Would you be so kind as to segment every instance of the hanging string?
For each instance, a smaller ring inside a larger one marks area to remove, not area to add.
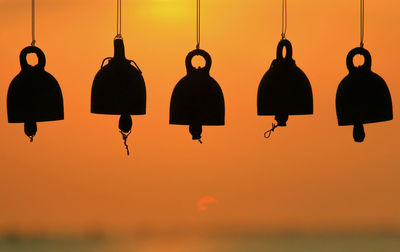
[[[272,123],[272,127],[269,131],[268,129],[264,134],[264,137],[268,139],[274,131],[278,126],[278,124],[276,124]]]
[[[117,0],[117,33],[116,38],[120,38],[121,40],[122,36],[122,0]]]
[[[122,136],[124,143],[127,153],[128,157],[130,155],[129,146],[127,145],[127,141],[128,137],[131,133],[131,131],[127,132],[129,133],[124,133],[121,129],[120,132]]]
[[[32,0],[32,39],[31,46],[35,46],[36,42],[35,37],[35,0]]]
[[[364,46],[365,27],[365,5],[364,0],[360,0],[360,47],[363,48]]]
[[[195,0],[197,1],[196,14],[196,41],[197,39],[196,49],[199,49],[200,47],[200,20],[201,22],[200,17],[201,16],[200,9],[200,0]]]
[[[282,34],[281,32],[282,39],[284,39],[286,38],[287,28],[287,0],[282,0]]]

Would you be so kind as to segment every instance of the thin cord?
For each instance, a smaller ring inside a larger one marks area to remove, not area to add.
[[[278,126],[277,124],[272,123],[272,127],[269,131],[268,129],[264,134],[264,137],[268,139],[274,131]]]
[[[364,0],[360,0],[360,33],[360,47],[363,48],[364,46],[365,27],[365,5]]]
[[[284,39],[286,38],[287,28],[287,0],[282,0],[282,34],[281,32],[282,39]]]
[[[32,0],[32,39],[31,46],[35,46],[36,42],[35,37],[35,0]]]
[[[196,49],[199,49],[200,47],[200,23],[201,19],[200,18],[201,14],[200,9],[200,0],[197,0],[197,4],[196,19],[196,34],[197,40]]]
[[[131,131],[127,132],[129,133],[124,133],[124,132],[120,130],[120,132],[122,136],[124,143],[125,148],[126,148],[127,153],[128,157],[130,155],[129,146],[127,145],[127,141],[128,137],[131,133]]]
[[[122,38],[122,0],[117,0],[117,33],[116,38]]]

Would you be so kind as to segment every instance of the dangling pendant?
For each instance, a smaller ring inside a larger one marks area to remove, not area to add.
[[[355,124],[353,130],[353,137],[356,142],[360,143],[364,141],[366,135],[364,129],[363,124],[359,123],[360,124]]]
[[[128,157],[130,154],[129,147],[127,144],[127,139],[130,134],[131,134],[132,126],[132,119],[130,115],[128,114],[123,114],[120,116],[119,125],[120,133],[121,133],[127,153]]]
[[[277,127],[286,127],[287,125],[288,117],[290,117],[286,114],[279,114],[275,116],[275,120],[277,121],[277,124],[272,123],[272,128],[264,133],[264,137],[266,138],[270,138],[271,135]]]
[[[24,131],[26,135],[30,138],[30,142],[33,142],[34,136],[36,135],[37,131],[37,126],[36,122],[32,122],[33,121],[29,122],[25,122],[24,125]]]
[[[199,123],[197,124],[190,124],[189,127],[189,131],[192,136],[192,140],[198,140],[201,144],[203,143],[201,139],[202,127],[203,126]]]

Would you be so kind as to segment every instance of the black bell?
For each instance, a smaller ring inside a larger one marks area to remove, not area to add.
[[[187,55],[185,63],[186,63],[187,75],[181,79],[175,87],[172,94],[170,106],[170,124],[185,125],[189,125],[189,130],[192,135],[192,139],[201,141],[202,125],[225,125],[225,107],[223,94],[219,85],[209,74],[212,62],[211,57],[205,50],[197,49],[192,51]],[[202,68],[194,68],[192,64],[192,59],[196,56],[201,56],[205,59],[206,65]]]
[[[7,99],[8,123],[24,123],[24,127],[25,133],[32,141],[37,131],[37,127],[36,122],[64,120],[63,99],[60,87],[57,81],[52,75],[45,71],[46,59],[42,50],[34,46],[30,46],[23,49],[20,54],[20,59],[21,71],[12,81],[9,87]],[[34,66],[29,65],[26,58],[29,53],[34,53],[38,58],[38,64]]]
[[[269,70],[265,74],[262,79],[258,89],[257,104],[258,116],[270,115],[274,115],[277,122],[273,129],[278,126],[285,126],[289,115],[300,115],[313,114],[313,102],[312,89],[308,79],[301,69],[297,67],[292,57],[292,45],[288,40],[282,39],[279,43],[277,49],[277,58],[272,63]],[[283,56],[283,48],[286,47],[286,57]]]
[[[350,73],[340,82],[336,96],[336,108],[338,123],[340,126],[349,125],[354,125],[353,137],[356,142],[363,142],[365,135],[363,124],[393,120],[392,104],[390,92],[384,80],[378,75],[371,71],[371,55],[366,49],[359,47],[350,51],[347,57],[347,67]],[[362,55],[364,58],[364,65],[356,67],[354,66],[353,59],[357,55]]]
[[[131,131],[132,127],[132,122],[131,115],[142,115],[146,114],[146,89],[144,80],[141,71],[134,61],[125,58],[125,52],[123,40],[117,37],[114,41],[114,57],[104,59],[101,68],[95,77],[92,88],[91,99],[91,112],[101,114],[120,115],[119,128],[124,140],[125,146],[127,138]],[[107,65],[104,66],[105,60],[109,60]],[[127,150],[129,156],[129,150]]]

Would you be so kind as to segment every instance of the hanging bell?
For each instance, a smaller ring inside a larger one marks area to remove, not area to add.
[[[120,115],[119,128],[124,140],[125,145],[127,148],[126,141],[128,136],[131,132],[132,126],[132,122],[131,115],[142,115],[146,114],[146,89],[144,80],[141,71],[134,61],[126,59],[124,45],[122,38],[116,38],[114,41],[114,57],[104,59],[101,68],[95,77],[92,88],[91,99],[91,113],[115,115]],[[104,64],[108,59],[108,64]],[[127,147],[128,155],[129,151]]]
[[[12,81],[8,90],[7,101],[8,123],[24,123],[24,128],[25,134],[29,137],[32,142],[37,130],[36,122],[64,120],[63,99],[60,87],[57,81],[52,75],[45,71],[46,59],[42,50],[34,46],[28,46],[21,51],[20,58],[21,71]],[[29,53],[35,53],[38,59],[38,64],[34,66],[29,65],[26,58]]]
[[[364,48],[359,47],[350,51],[347,57],[347,66],[349,73],[341,82],[338,87],[336,97],[336,109],[338,122],[339,126],[350,125],[354,125],[353,133],[353,137],[356,142],[363,142],[365,135],[363,124],[393,120],[392,104],[390,92],[384,80],[378,75],[370,70],[372,61],[370,53]],[[354,66],[353,59],[357,55],[362,55],[364,58],[364,64],[357,67]]]
[[[277,123],[272,130],[279,126],[286,126],[289,115],[300,115],[313,114],[313,102],[312,89],[308,79],[301,69],[297,67],[292,57],[292,45],[288,40],[282,39],[279,43],[277,49],[277,58],[272,63],[269,70],[266,72],[261,81],[258,89],[257,104],[258,116],[270,115],[274,115]],[[283,56],[283,48],[286,48],[286,57]]]
[[[197,49],[192,51],[187,55],[185,63],[186,63],[187,75],[181,79],[175,87],[172,94],[170,106],[170,124],[185,125],[189,125],[189,130],[192,136],[192,139],[201,142],[202,125],[225,125],[225,107],[223,94],[221,89],[217,82],[210,76],[210,70],[212,62],[211,57],[205,50]],[[206,63],[204,68],[194,68],[192,64],[192,59],[196,56],[202,56]]]

